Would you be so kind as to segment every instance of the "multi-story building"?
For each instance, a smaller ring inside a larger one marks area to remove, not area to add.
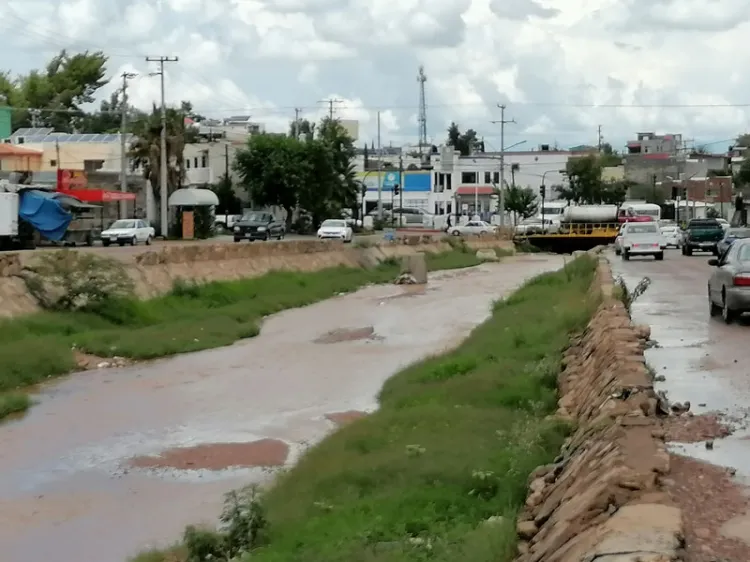
[[[404,186],[402,199],[404,206],[419,208],[436,215],[453,214],[479,215],[487,217],[497,210],[497,190],[500,185],[500,153],[481,153],[463,157],[450,146],[441,146],[430,158],[430,170],[421,170],[421,156],[412,154],[405,156],[396,151],[383,157],[383,165],[388,158],[389,167],[381,169],[382,198],[385,203],[390,203],[393,185],[399,184],[399,155],[402,160],[404,170],[402,182]],[[529,187],[538,193],[542,184],[548,186],[547,194],[550,199],[557,197],[552,187],[564,183],[564,172],[568,159],[581,154],[572,151],[550,150],[550,146],[542,145],[538,150],[526,151],[509,151],[504,154],[505,170],[505,184]],[[369,165],[360,174],[360,179],[366,184],[365,207],[369,211],[377,204],[378,168]]]
[[[682,134],[670,134],[658,135],[652,132],[646,132],[637,134],[637,139],[628,142],[624,162],[626,179],[639,184],[650,184],[656,181],[664,181],[669,177],[678,177],[682,170],[685,158]]]

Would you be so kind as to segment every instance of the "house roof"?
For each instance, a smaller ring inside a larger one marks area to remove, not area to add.
[[[43,153],[41,150],[31,149],[8,143],[0,143],[0,157],[5,156],[36,157],[42,158]]]

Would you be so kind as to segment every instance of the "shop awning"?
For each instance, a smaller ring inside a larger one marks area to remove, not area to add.
[[[482,195],[494,195],[494,189],[492,186],[482,185],[461,185],[457,190],[457,194],[463,196],[474,196],[475,194]]]
[[[99,189],[58,189],[58,192],[74,197],[82,201],[90,203],[102,203],[122,201],[134,201],[136,198],[136,194],[127,192]]]

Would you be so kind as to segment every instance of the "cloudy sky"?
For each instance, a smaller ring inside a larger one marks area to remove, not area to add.
[[[605,140],[619,147],[637,131],[682,133],[697,144],[722,149],[727,140],[750,129],[750,75],[743,71],[750,65],[750,52],[743,47],[750,25],[746,0],[128,0],[0,0],[0,25],[4,44],[0,54],[0,67],[19,74],[40,66],[58,49],[105,51],[111,57],[108,70],[113,77],[126,70],[140,74],[131,84],[132,103],[145,108],[158,98],[159,79],[147,75],[155,66],[145,63],[145,56],[179,56],[179,62],[167,64],[167,101],[189,100],[204,115],[250,114],[270,130],[286,130],[297,106],[309,117],[318,117],[325,106],[319,101],[335,97],[338,117],[360,120],[360,144],[376,137],[376,113],[380,109],[383,144],[417,141],[418,67],[423,64],[427,73],[428,137],[436,144],[444,141],[447,124],[454,119],[463,128],[473,127],[486,141],[488,150],[500,147],[498,102],[508,105],[506,145],[524,142],[524,146],[596,144],[599,124]]]

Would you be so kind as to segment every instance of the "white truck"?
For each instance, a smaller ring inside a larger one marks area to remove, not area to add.
[[[45,187],[11,183],[3,179],[0,183],[0,250],[12,250],[24,248],[29,249],[34,249],[41,239],[40,233],[28,222],[20,220],[20,211],[21,193],[27,189],[47,190]]]

